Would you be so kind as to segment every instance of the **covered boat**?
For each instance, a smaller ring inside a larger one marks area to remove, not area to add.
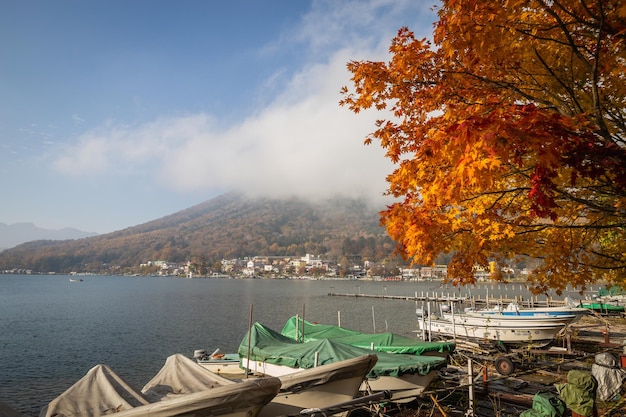
[[[281,415],[298,414],[302,410],[308,408],[327,408],[353,399],[358,392],[361,384],[378,359],[375,355],[365,355],[359,357],[303,371],[280,377],[280,389],[276,396],[270,402],[263,406],[259,414],[260,417],[273,417]],[[147,396],[152,396],[156,399],[190,394],[211,388],[235,384],[246,379],[227,379],[213,373],[198,365],[192,360],[180,355],[174,355],[167,359],[166,364],[156,376],[143,387],[142,392]]]
[[[332,363],[372,353],[370,350],[353,346],[330,339],[323,339],[302,343],[287,337],[257,322],[253,324],[248,334],[243,339],[238,349],[243,367],[253,372],[274,376],[284,376],[298,371]],[[378,391],[389,390],[397,398],[421,393],[437,374],[437,370],[446,366],[446,359],[434,356],[423,356],[378,352],[378,362],[367,375],[367,379],[360,390],[367,391]]]
[[[114,414],[118,417],[137,417],[141,416],[162,417],[184,416],[205,417],[213,416],[236,417],[246,417],[257,416],[263,407],[271,401],[279,391],[282,382],[276,378],[251,379],[239,382],[231,381],[213,374],[182,355],[173,355],[168,358],[165,365],[153,379],[140,391],[133,387],[106,365],[96,365],[87,374],[41,410],[40,417],[68,417],[72,416],[97,417]]]
[[[295,340],[303,342],[317,341],[323,339],[330,339],[360,348],[373,350],[379,352],[416,355],[425,355],[446,357],[454,351],[455,347],[454,342],[426,342],[389,332],[369,334],[332,325],[312,323],[294,315],[286,323],[282,330],[281,334]]]

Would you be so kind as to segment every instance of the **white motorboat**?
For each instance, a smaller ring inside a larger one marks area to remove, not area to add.
[[[566,325],[561,321],[541,321],[542,317],[521,319],[496,317],[489,315],[469,314],[446,314],[443,318],[423,317],[418,321],[419,330],[449,338],[453,337],[488,342],[500,342],[506,344],[510,344],[534,346],[544,346],[550,343]]]
[[[181,416],[208,417],[255,417],[276,395],[280,389],[281,383],[278,378],[266,378],[252,379],[235,382],[211,373],[182,355],[172,355],[167,360],[165,365],[153,379],[140,391],[129,384],[106,365],[96,365],[82,378],[41,410],[40,417],[100,417],[113,414],[117,417],[172,417]]]
[[[485,315],[501,316],[540,317],[544,318],[553,317],[558,317],[567,324],[578,321],[583,316],[589,314],[589,310],[578,306],[573,300],[566,298],[566,305],[562,306],[544,307],[524,307],[515,302],[510,303],[505,306],[499,305],[491,309],[476,309],[466,310],[466,312],[472,312]]]
[[[491,312],[470,310],[460,314],[445,313],[441,316],[447,320],[456,320],[466,324],[476,324],[481,325],[485,324],[493,326],[504,326],[513,325],[521,328],[526,327],[535,327],[538,325],[558,324],[562,327],[574,321],[578,317],[574,314],[552,315],[530,315],[526,316],[518,315],[507,315],[500,312]]]

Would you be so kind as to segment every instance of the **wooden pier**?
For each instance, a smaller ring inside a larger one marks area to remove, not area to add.
[[[561,306],[565,305],[565,301],[548,298],[540,300],[538,296],[526,299],[519,297],[510,298],[506,296],[494,297],[484,296],[486,297],[476,296],[461,296],[448,293],[438,292],[427,293],[427,292],[416,293],[412,296],[407,296],[379,294],[343,293],[337,293],[332,291],[327,294],[330,296],[359,298],[370,298],[424,302],[465,304],[475,307],[484,307],[500,305],[506,305],[511,303],[515,303],[525,307],[542,307]]]

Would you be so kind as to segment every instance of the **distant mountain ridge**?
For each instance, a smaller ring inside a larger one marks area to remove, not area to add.
[[[281,199],[249,198],[239,194],[229,193],[159,219],[111,233],[72,241],[38,241],[25,243],[0,253],[0,270],[25,269],[42,272],[130,272],[146,261],[163,260],[174,262],[195,262],[216,266],[221,260],[262,255],[302,256],[308,253],[338,260],[366,259],[379,260],[391,257],[395,246],[379,223],[379,208],[370,207],[365,201],[343,198],[330,199],[313,203],[297,198]]]
[[[0,250],[11,248],[23,243],[36,240],[58,240],[77,239],[87,237],[97,236],[97,233],[86,232],[73,228],[68,227],[56,230],[37,227],[32,223],[23,222],[10,225],[0,222]]]

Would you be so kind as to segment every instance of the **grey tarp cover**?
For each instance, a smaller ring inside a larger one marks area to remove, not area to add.
[[[180,354],[176,354],[168,357],[165,364],[161,369],[142,389],[142,393],[151,400],[158,401],[165,398],[172,397],[183,394],[189,394],[203,390],[216,388],[222,386],[235,384],[236,382],[222,377],[205,369],[194,361]]]
[[[144,388],[145,394],[132,387],[106,365],[98,365],[93,368],[82,378],[48,405],[41,410],[40,417],[68,417],[72,416],[97,417],[115,413],[117,417],[137,417],[141,416],[160,417],[170,417],[191,413],[197,416],[211,416],[228,415],[231,411],[251,409],[250,415],[254,415],[278,393],[281,384],[279,378],[267,378],[231,383],[225,383],[218,377],[181,355],[175,355],[167,360],[165,365],[159,372]],[[187,371],[192,372],[188,379],[186,375]],[[191,391],[200,388],[196,393]],[[206,385],[202,388],[203,381]]]
[[[592,416],[595,402],[597,383],[594,377],[589,372],[580,370],[569,370],[567,377],[567,383],[555,385],[560,397],[569,409],[583,416],[588,417]]]
[[[597,398],[603,401],[610,400],[620,393],[623,381],[626,379],[626,372],[618,367],[618,361],[616,357],[610,353],[604,352],[605,353],[600,353],[595,356],[595,363],[592,365],[591,372],[598,384],[597,393]]]

